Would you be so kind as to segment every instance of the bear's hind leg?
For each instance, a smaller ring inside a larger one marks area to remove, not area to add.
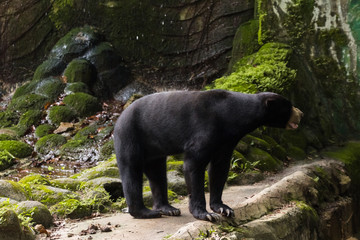
[[[158,211],[154,211],[146,208],[143,202],[142,190],[143,184],[143,162],[142,157],[137,154],[138,151],[121,151],[122,154],[117,154],[118,158],[118,164],[122,181],[123,189],[127,204],[129,209],[129,213],[135,218],[157,218],[162,216]]]
[[[179,216],[181,213],[179,209],[173,207],[168,203],[168,199],[166,169],[166,157],[161,157],[163,158],[153,159],[149,160],[146,166],[144,171],[149,180],[150,186],[152,192],[153,200],[153,210],[158,211],[163,215],[174,216]]]

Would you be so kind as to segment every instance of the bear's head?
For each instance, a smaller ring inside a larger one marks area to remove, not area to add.
[[[292,105],[290,101],[280,95],[273,93],[261,93],[262,101],[265,107],[265,115],[264,124],[265,126],[283,128],[290,129],[292,130],[297,129],[301,119],[303,115],[302,111]]]

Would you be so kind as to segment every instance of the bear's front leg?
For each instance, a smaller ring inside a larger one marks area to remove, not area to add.
[[[226,217],[234,217],[235,215],[233,209],[226,205],[222,201],[222,195],[225,184],[229,173],[230,161],[232,153],[232,147],[224,151],[221,151],[222,154],[218,158],[214,158],[214,159],[210,164],[208,172],[209,176],[210,194],[210,207],[213,211]]]
[[[197,163],[199,162],[192,161],[188,159],[184,161],[184,172],[186,183],[188,188],[189,196],[189,208],[190,212],[196,219],[208,221],[215,222],[220,220],[220,215],[214,213],[210,213],[206,211],[206,203],[204,191],[204,177],[206,164],[202,166]]]

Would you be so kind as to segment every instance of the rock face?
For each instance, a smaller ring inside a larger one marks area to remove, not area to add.
[[[232,39],[239,24],[252,18],[254,11],[254,1],[240,1],[234,2],[230,0],[209,2],[205,0],[200,0],[180,2],[175,0],[165,2],[161,1],[146,2],[142,1],[123,2],[119,1],[92,2],[80,1],[60,1],[53,4],[46,2],[31,0],[27,0],[20,4],[16,1],[4,0],[0,6],[0,25],[4,27],[0,44],[0,78],[6,83],[19,81],[18,73],[15,79],[14,72],[29,75],[29,61],[35,65],[40,64],[40,58],[49,53],[50,49],[58,39],[71,29],[82,24],[89,24],[104,30],[107,39],[128,62],[136,63],[136,70],[143,80],[150,81],[155,78],[161,78],[160,83],[172,83],[178,85],[195,84],[199,85],[223,73],[226,67],[232,46]],[[119,81],[115,77],[123,74],[123,68],[117,64],[120,58],[111,52],[109,56],[109,43],[97,45],[85,58],[102,70],[98,77],[103,83],[111,79],[110,84],[114,84]],[[59,73],[64,66],[64,61],[56,61],[52,58],[47,60],[53,70]],[[105,64],[101,62],[99,56],[105,56],[113,64]],[[86,45],[72,46],[79,53],[85,49]],[[92,60],[95,55],[97,59],[96,63]],[[102,16],[101,20],[92,16]],[[111,69],[102,69],[107,66],[111,66]],[[78,37],[85,40],[86,35]],[[56,57],[56,53],[52,52],[51,55]],[[25,72],[22,67],[27,68]],[[188,82],[184,84],[185,78]],[[17,31],[12,31],[16,27]]]

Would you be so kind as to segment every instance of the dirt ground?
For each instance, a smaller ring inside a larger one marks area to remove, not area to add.
[[[134,219],[128,214],[123,213],[109,214],[98,217],[88,220],[75,220],[63,222],[60,227],[52,229],[51,239],[86,240],[109,240],[116,239],[139,240],[150,239],[154,240],[163,239],[172,235],[178,231],[183,226],[191,222],[199,221],[193,218],[188,209],[188,199],[186,198],[179,203],[173,205],[181,210],[181,216],[175,217],[164,217],[156,219]],[[253,185],[239,186],[232,186],[225,189],[223,195],[223,201],[230,206],[234,206],[247,199],[252,197],[259,192],[275,183],[279,180],[301,169],[304,164],[309,163],[309,161],[304,162],[299,162],[277,174],[267,177],[265,180]],[[208,193],[207,195],[207,203],[208,201]]]

